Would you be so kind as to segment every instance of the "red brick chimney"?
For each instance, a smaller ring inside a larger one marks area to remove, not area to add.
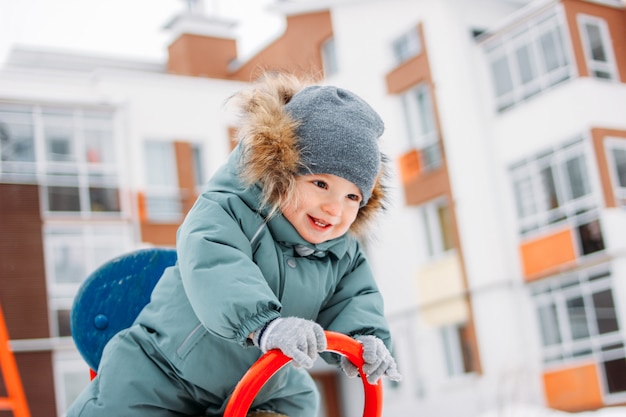
[[[228,19],[196,13],[186,13],[175,16],[165,27],[174,33],[174,39],[168,48],[168,60],[167,67],[168,73],[201,77],[224,79],[228,78],[228,64],[237,58],[237,49],[235,32],[236,22]]]

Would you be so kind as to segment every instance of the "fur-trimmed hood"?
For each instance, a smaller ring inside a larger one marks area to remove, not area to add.
[[[303,169],[302,159],[298,149],[296,131],[298,124],[285,110],[285,106],[297,92],[306,87],[314,84],[313,80],[299,78],[290,74],[274,73],[265,76],[258,82],[236,94],[232,97],[240,112],[239,128],[237,137],[240,143],[241,153],[240,175],[244,183],[248,185],[259,184],[262,191],[262,204],[273,215],[287,202],[293,200],[295,191],[295,179]],[[384,209],[386,196],[384,183],[386,168],[386,158],[381,155],[381,169],[376,179],[371,196],[365,205],[360,208],[358,215],[350,230],[353,235],[362,236],[375,216]]]

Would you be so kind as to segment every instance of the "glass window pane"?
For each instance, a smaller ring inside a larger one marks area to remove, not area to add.
[[[534,214],[538,211],[535,202],[535,194],[533,193],[532,182],[529,176],[524,176],[516,179],[513,185],[516,199],[516,205],[519,218],[524,218]]]
[[[433,241],[433,232],[431,227],[431,223],[429,219],[427,206],[420,211],[422,211],[422,215],[424,227],[425,232],[424,235],[426,242],[429,257],[435,256],[435,244]]]
[[[595,61],[604,62],[608,61],[606,52],[603,44],[601,32],[600,28],[597,24],[588,22],[584,25],[589,45],[592,58]]]
[[[535,79],[537,75],[536,72],[536,66],[531,52],[530,45],[523,45],[515,50],[515,55],[522,84],[526,84]]]
[[[582,197],[589,194],[591,192],[590,187],[586,173],[586,168],[584,155],[580,155],[566,161],[566,169],[569,181],[570,191],[570,196],[574,199]]]
[[[593,74],[595,78],[604,79],[613,79],[613,75],[610,72],[602,70],[593,70]]]
[[[115,162],[114,147],[112,131],[106,130],[89,129],[84,131],[85,141],[85,159],[88,163],[95,164],[110,164]]]
[[[417,89],[415,97],[418,108],[419,115],[421,127],[421,134],[425,136],[434,131],[435,130],[434,125],[435,125],[433,112],[429,89],[425,86],[421,86],[423,87]]]
[[[48,186],[48,210],[53,211],[63,211],[76,212],[81,210],[79,189],[77,187],[61,186]]]
[[[552,167],[548,166],[540,170],[541,183],[544,194],[544,201],[547,209],[553,209],[559,207],[559,203],[556,188]]]
[[[626,391],[626,378],[623,376],[626,375],[626,358],[620,358],[618,359],[606,361],[602,363],[603,369],[605,374],[609,393],[615,393],[622,392]]]
[[[621,149],[615,148],[611,150],[611,154],[613,158],[615,165],[617,173],[618,182],[620,187],[626,187],[626,149]]]
[[[539,44],[546,71],[550,72],[559,68],[567,65],[564,52],[564,47],[560,33],[556,27],[555,29],[545,33],[539,37]]]
[[[560,344],[562,340],[561,337],[558,318],[555,304],[550,304],[546,305],[538,306],[538,313],[541,330],[542,341],[544,346],[548,346]]]
[[[573,340],[588,338],[590,336],[583,297],[575,297],[566,301],[568,317]]]
[[[503,56],[491,62],[491,66],[494,78],[496,96],[499,97],[508,93],[512,92],[513,88],[513,82],[511,77],[511,73],[508,62],[507,57]]]
[[[328,40],[322,44],[322,61],[324,69],[324,73],[326,77],[332,76],[338,72],[338,63],[335,45],[335,41],[334,37]]]
[[[121,211],[118,189],[117,188],[95,187],[90,187],[89,191],[91,212],[117,212]]]
[[[71,245],[60,245],[53,248],[52,252],[54,268],[54,275],[55,283],[79,283],[83,281],[86,276],[85,266],[84,268],[85,252],[82,246],[76,244],[69,246]]]
[[[27,109],[0,108],[0,160],[5,161],[35,162],[34,131],[31,112]]]
[[[46,157],[48,161],[69,162],[76,161],[74,137],[74,125],[72,111],[61,109],[44,109],[43,121],[44,137],[46,145]]]
[[[145,142],[147,181],[148,185],[153,186],[177,187],[177,177],[173,144],[169,142],[149,141]]]
[[[453,230],[451,222],[451,217],[449,207],[448,205],[440,205],[437,209],[437,214],[439,222],[441,229],[443,248],[445,250],[449,250],[454,248]]]
[[[399,64],[421,53],[421,44],[418,33],[417,29],[412,29],[399,38],[393,42],[393,48],[394,54],[396,58],[397,63]]]
[[[612,291],[610,289],[593,294],[593,300],[599,334],[603,334],[618,331],[619,327],[616,315],[616,312],[613,300]]]
[[[584,224],[578,227],[578,232],[582,248],[583,255],[594,253],[605,249],[602,231],[598,220],[597,220]]]
[[[89,383],[89,374],[87,369],[77,371],[67,371],[63,372],[63,391],[65,394],[64,399],[67,406],[73,403],[79,395]]]
[[[193,159],[194,177],[196,186],[203,186],[206,181],[204,171],[204,166],[202,156],[202,150],[201,146],[197,145],[192,145]]]
[[[441,148],[438,142],[433,144],[425,146],[421,151],[420,154],[423,164],[423,170],[428,171],[435,170],[441,166],[442,162]]]
[[[71,337],[70,313],[70,309],[61,309],[57,311],[57,315],[58,335],[56,336],[63,337]]]
[[[437,134],[432,99],[429,86],[425,84],[421,84],[402,95],[402,100],[405,119],[411,144],[418,150],[422,150],[431,145],[438,143],[439,139]],[[434,158],[433,163],[439,164],[439,150],[437,147],[434,154],[428,156]]]

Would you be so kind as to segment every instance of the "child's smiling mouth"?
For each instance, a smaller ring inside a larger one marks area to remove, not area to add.
[[[323,229],[327,228],[331,226],[331,224],[325,222],[320,219],[310,216],[309,217],[309,218],[314,225],[320,228],[324,228]]]

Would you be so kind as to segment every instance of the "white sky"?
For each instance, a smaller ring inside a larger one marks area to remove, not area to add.
[[[101,53],[108,56],[157,60],[166,60],[167,47],[172,35],[162,27],[174,16],[186,9],[186,0],[0,0],[0,65],[4,62],[11,47],[16,44],[30,46],[46,47],[79,52]],[[216,11],[219,15],[240,21],[238,47],[240,54],[249,53],[282,29],[283,19],[265,9],[273,0],[205,0],[205,11]]]

